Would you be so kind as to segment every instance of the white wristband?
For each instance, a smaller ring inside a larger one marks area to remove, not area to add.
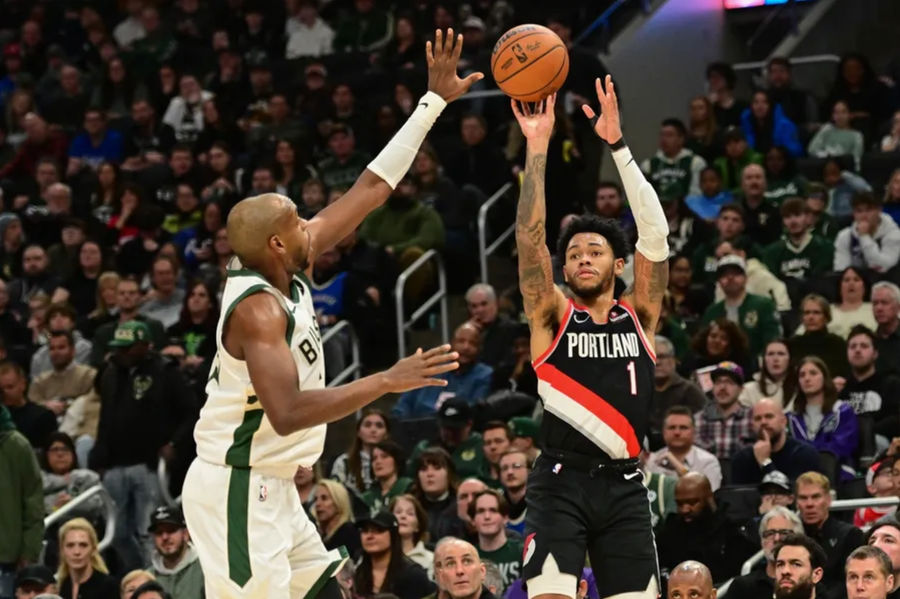
[[[644,257],[653,262],[663,262],[669,258],[669,249],[667,239],[669,233],[668,222],[656,192],[641,171],[628,148],[624,147],[611,153],[619,172],[638,232],[638,240],[635,247]]]
[[[388,183],[392,189],[396,187],[410,168],[421,145],[437,118],[446,106],[446,101],[436,93],[429,91],[421,97],[416,108],[405,123],[384,148],[367,167],[371,171]]]

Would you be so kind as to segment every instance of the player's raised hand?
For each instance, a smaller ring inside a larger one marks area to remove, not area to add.
[[[462,79],[457,76],[457,68],[463,44],[463,37],[460,33],[454,38],[453,28],[449,28],[445,35],[440,29],[436,30],[434,44],[430,41],[426,42],[426,59],[428,67],[428,90],[438,94],[449,103],[464,94],[472,84],[484,78],[483,72],[475,72]]]
[[[552,94],[543,100],[534,104],[528,103],[520,103],[511,98],[511,107],[525,138],[529,140],[549,141],[554,129],[555,119],[555,110],[556,94]]]
[[[599,77],[595,82],[597,94],[600,106],[601,114],[597,116],[589,105],[585,104],[581,107],[584,113],[590,120],[598,117],[593,127],[598,136],[609,144],[614,144],[622,138],[620,119],[617,97],[611,75],[606,75],[604,84]]]
[[[424,351],[420,348],[412,355],[400,360],[389,369],[383,373],[390,392],[399,393],[428,386],[446,386],[448,382],[435,376],[457,369],[459,365],[457,361],[459,354],[451,349],[449,343]]]

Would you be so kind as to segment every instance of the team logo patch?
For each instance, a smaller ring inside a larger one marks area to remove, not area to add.
[[[135,400],[140,401],[153,385],[153,378],[145,375],[138,375],[133,380],[133,391]]]
[[[525,540],[525,545],[523,553],[523,566],[527,564],[530,560],[534,554],[536,548],[535,535],[537,533],[531,533]]]
[[[751,310],[745,315],[744,320],[744,326],[748,328],[752,328],[756,326],[758,322],[758,314],[755,310]]]
[[[476,458],[476,451],[473,449],[464,450],[461,454],[462,461],[470,461]],[[452,410],[452,409],[447,412]]]
[[[266,501],[268,495],[267,490],[267,486],[264,484],[260,484],[258,491],[258,501],[262,502]]]

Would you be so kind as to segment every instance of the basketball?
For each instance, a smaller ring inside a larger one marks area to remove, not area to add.
[[[552,31],[544,26],[533,24],[524,24],[514,27],[502,35],[495,45],[491,56],[491,69],[495,82],[504,93],[517,100],[527,102],[537,102],[554,93],[561,87],[567,76],[569,67],[568,50],[560,38]]]

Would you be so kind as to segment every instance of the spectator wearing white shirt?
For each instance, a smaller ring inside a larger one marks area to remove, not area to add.
[[[127,17],[117,24],[113,31],[113,36],[118,45],[122,48],[129,48],[134,42],[143,38],[146,36],[146,31],[141,21],[141,16],[144,6],[143,0],[127,0],[126,5]]]
[[[663,423],[663,440],[667,446],[650,454],[646,463],[646,471],[664,475],[681,477],[690,472],[698,472],[706,476],[714,492],[720,487],[722,480],[721,467],[717,458],[711,453],[694,445],[695,428],[692,410],[685,406],[673,406],[667,410]]]
[[[295,13],[285,22],[285,32],[288,37],[286,48],[286,59],[292,59],[310,57],[316,57],[331,54],[334,31],[319,17],[317,3],[313,0],[295,0],[297,8]]]
[[[176,140],[180,143],[193,144],[203,129],[204,124],[202,104],[215,96],[212,93],[202,89],[196,77],[191,74],[183,74],[179,82],[179,95],[172,98],[163,117],[163,123],[172,127],[175,133]]]
[[[900,229],[890,216],[883,213],[881,199],[871,192],[857,192],[852,199],[853,223],[839,232],[835,242],[834,271],[842,271],[849,266],[872,270],[883,274],[896,266],[900,257]]]

